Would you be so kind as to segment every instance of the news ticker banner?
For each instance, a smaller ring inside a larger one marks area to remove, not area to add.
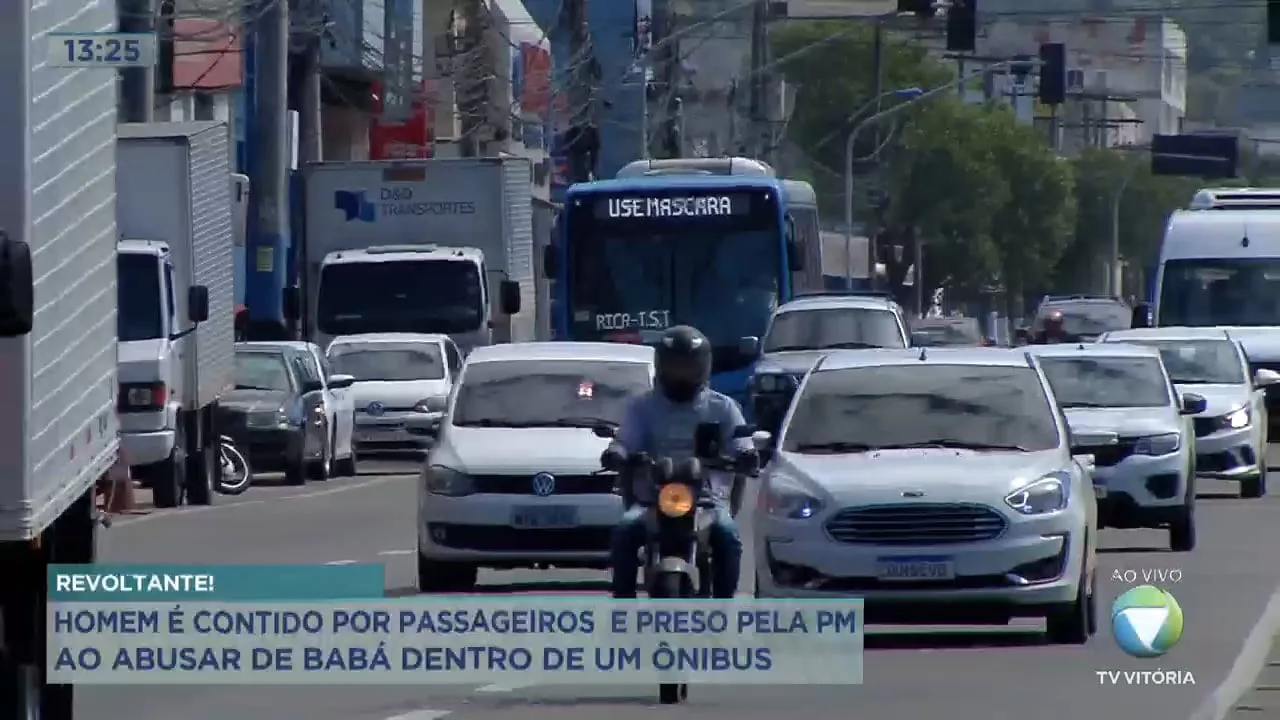
[[[456,595],[385,598],[382,565],[306,566],[160,566],[98,565],[50,567],[47,670],[49,682],[86,685],[223,684],[289,685],[390,684],[648,685],[667,681],[706,684],[861,684],[863,672],[863,609],[861,600],[614,600],[604,596]]]

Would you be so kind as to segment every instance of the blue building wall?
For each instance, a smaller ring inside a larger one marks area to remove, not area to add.
[[[598,98],[601,148],[597,171],[598,178],[610,178],[624,165],[640,156],[643,132],[641,125],[644,115],[644,88],[627,75],[633,61],[632,51],[635,25],[635,3],[628,0],[616,0],[612,2],[588,2],[588,22],[601,71],[601,89]],[[565,72],[571,62],[567,32],[550,32],[553,62],[555,69],[555,90],[557,94],[566,92],[568,84]],[[550,30],[557,28],[558,14],[564,0],[524,0],[527,11],[542,28]],[[603,107],[608,102],[612,107]]]

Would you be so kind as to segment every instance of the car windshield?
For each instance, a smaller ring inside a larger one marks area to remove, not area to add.
[[[290,392],[291,388],[289,372],[285,357],[281,353],[237,350],[234,359],[234,384],[237,389],[267,390]]]
[[[895,312],[885,309],[859,308],[845,307],[783,311],[775,316],[763,344],[764,352],[837,348],[904,348],[905,344]]]
[[[1242,362],[1234,343],[1228,340],[1118,340],[1122,342],[1158,347],[1167,372],[1173,382],[1179,384],[1242,384],[1246,382]]]
[[[589,427],[621,423],[628,398],[646,391],[651,385],[651,367],[645,363],[593,360],[513,360],[470,363],[466,366],[454,405],[452,424],[458,426],[497,427]]]
[[[335,335],[375,332],[459,333],[479,329],[483,318],[482,283],[477,264],[469,261],[436,259],[329,264],[323,267],[320,276],[317,304],[317,325],[320,332]]]
[[[1169,260],[1164,263],[1161,274],[1157,326],[1280,326],[1280,258],[1246,258],[1241,259],[1195,259]]]
[[[379,342],[375,343],[343,343],[331,345],[327,355],[336,373],[353,375],[357,381],[399,381],[444,379],[445,375],[445,363],[440,345],[436,343],[404,343]]]
[[[1029,367],[958,365],[922,363],[825,370],[812,373],[797,400],[789,425],[783,430],[783,447],[785,451],[816,454],[858,452],[886,448],[943,447],[1021,451],[1047,450],[1059,446],[1059,432],[1056,417],[1037,373]]]
[[[1038,311],[1035,326],[1036,330],[1042,329],[1045,316],[1053,310],[1062,312],[1064,331],[1069,335],[1089,340],[1107,332],[1131,328],[1132,310],[1123,302],[1108,300],[1077,300],[1045,303]]]
[[[1164,407],[1172,404],[1169,387],[1159,359],[1154,357],[1042,357],[1041,364],[1060,406],[1064,408],[1151,407]]]
[[[164,300],[161,296],[160,265],[158,256],[146,254],[120,253],[117,260],[117,296],[118,300],[117,323],[118,340],[125,342],[160,338],[163,333]]]

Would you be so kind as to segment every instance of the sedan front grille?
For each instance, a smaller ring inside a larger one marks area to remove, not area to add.
[[[894,546],[956,544],[989,541],[1001,535],[1007,526],[1007,519],[992,508],[980,505],[954,504],[903,504],[846,508],[837,513],[826,525],[829,535],[836,541],[849,544]]]

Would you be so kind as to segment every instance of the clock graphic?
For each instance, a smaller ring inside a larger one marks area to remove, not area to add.
[[[48,45],[47,66],[70,68],[93,67],[115,68],[152,66],[156,63],[157,53],[156,35],[152,34],[124,33],[49,33],[47,37]]]

